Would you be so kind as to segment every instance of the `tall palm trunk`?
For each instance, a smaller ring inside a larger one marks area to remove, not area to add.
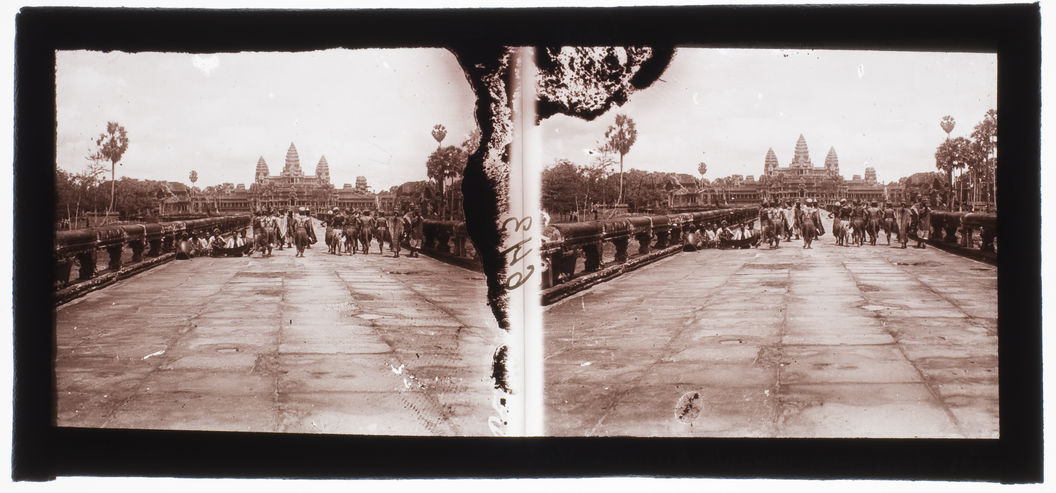
[[[115,181],[116,167],[116,163],[112,161],[111,195],[110,199],[110,203],[108,208],[106,214],[105,222],[109,222],[110,213],[113,210],[115,194]]]
[[[623,190],[623,154],[620,154],[620,168],[619,185],[619,189],[618,198],[616,202],[616,205],[622,204]]]

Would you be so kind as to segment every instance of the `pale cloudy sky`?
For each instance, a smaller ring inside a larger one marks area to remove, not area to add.
[[[222,182],[251,183],[258,157],[263,156],[273,175],[281,171],[290,142],[296,143],[304,173],[312,174],[321,156],[326,155],[336,187],[364,174],[375,189],[426,178],[424,162],[436,144],[429,132],[439,122],[450,130],[445,144],[459,144],[474,127],[472,92],[452,54],[440,49],[367,50],[224,54],[59,52],[57,56],[58,166],[71,171],[84,168],[95,137],[113,119],[128,128],[131,144],[118,175],[187,182],[190,169],[198,170],[200,187]],[[950,113],[958,122],[952,136],[967,135],[989,108],[996,107],[996,56],[992,54],[681,48],[658,84],[633,95],[628,103],[591,122],[555,115],[541,124],[543,166],[560,157],[586,164],[585,149],[595,147],[618,112],[628,114],[637,122],[638,140],[624,161],[628,168],[695,173],[700,160],[708,163],[710,179],[731,174],[760,175],[767,149],[773,147],[782,167],[790,161],[798,135],[804,134],[814,163],[820,167],[830,146],[836,149],[842,173],[848,178],[872,165],[883,182],[934,168],[934,150],[945,136],[937,122]]]
[[[543,165],[549,165],[558,157],[585,164],[589,161],[583,150],[597,146],[618,112],[629,115],[636,123],[639,138],[625,158],[625,168],[697,174],[697,164],[703,160],[708,166],[707,179],[735,174],[760,175],[767,150],[773,147],[781,166],[789,165],[798,136],[804,134],[814,166],[821,166],[830,147],[835,148],[844,178],[863,173],[866,166],[875,167],[880,181],[891,181],[918,171],[934,170],[934,151],[946,136],[938,121],[949,113],[958,123],[951,136],[968,136],[989,108],[996,108],[997,60],[994,54],[805,50],[765,50],[680,48],[666,72],[654,86],[632,95],[629,102],[589,123],[560,115],[541,122]]]
[[[87,166],[86,156],[94,149],[93,139],[104,130],[107,121],[119,121],[129,132],[130,146],[117,170],[118,176],[186,182],[192,169],[199,173],[198,187],[227,182],[251,184],[258,158],[263,156],[272,175],[281,172],[290,142],[296,145],[304,173],[314,174],[317,163],[325,154],[335,186],[355,182],[355,177],[363,174],[377,191],[408,181],[426,179],[425,161],[437,144],[429,132],[436,123],[449,129],[444,145],[459,145],[474,127],[472,91],[452,54],[442,49],[370,49],[285,53],[224,53],[212,55],[70,51],[57,53],[57,166],[67,170],[80,170]]]

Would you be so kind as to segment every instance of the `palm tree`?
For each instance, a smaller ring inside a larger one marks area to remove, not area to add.
[[[438,150],[441,146],[443,141],[447,134],[446,128],[441,124],[436,124],[433,128],[431,133],[433,138],[438,142]]]
[[[621,114],[616,115],[615,124],[609,127],[605,134],[607,141],[605,147],[607,151],[618,153],[620,157],[620,161],[619,192],[616,204],[622,203],[623,197],[623,163],[624,157],[629,151],[631,147],[636,141],[637,133],[633,119]]]
[[[90,159],[105,161],[110,161],[112,166],[110,203],[106,213],[107,221],[114,205],[116,166],[127,149],[129,144],[129,140],[127,134],[126,129],[117,122],[108,122],[106,132],[100,134],[95,141],[97,148],[96,152],[90,155]]]
[[[947,134],[947,140],[949,140],[950,134],[955,127],[956,123],[954,118],[949,115],[945,115],[940,121],[940,126]]]
[[[940,121],[940,126],[947,134],[947,144],[950,140],[950,134],[955,127],[956,123],[954,118],[949,115],[945,115]],[[948,176],[951,188],[953,187],[952,166],[950,166],[950,170],[948,172]]]

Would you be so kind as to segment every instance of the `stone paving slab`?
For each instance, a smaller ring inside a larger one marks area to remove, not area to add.
[[[797,242],[785,243],[779,248],[681,253],[596,286],[544,309],[545,395],[546,431],[550,435],[769,437],[993,438],[999,436],[997,377],[997,268],[931,248],[835,247],[827,237],[806,251]]]
[[[298,259],[293,249],[275,250],[270,258],[201,258],[177,260],[116,283],[56,309],[56,421],[59,426],[201,430],[413,435],[491,435],[487,420],[492,411],[491,357],[501,334],[486,302],[483,275],[429,259],[373,255],[332,256],[320,242]]]

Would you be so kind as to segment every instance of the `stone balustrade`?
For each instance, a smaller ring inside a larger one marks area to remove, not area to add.
[[[479,258],[469,238],[464,221],[423,220],[423,243],[422,252],[438,259],[448,261],[456,265],[480,271],[482,269]]]
[[[997,213],[942,211],[931,211],[931,232],[929,243],[986,260],[996,261],[996,254],[995,241],[997,237]],[[979,242],[976,241],[976,231],[979,235]]]
[[[116,280],[172,259],[175,255],[176,243],[184,235],[199,234],[210,234],[217,227],[225,234],[248,228],[251,219],[250,215],[242,215],[156,223],[122,224],[56,232],[54,248],[56,302],[61,303]],[[99,270],[100,255],[105,255],[108,261],[105,269]],[[71,281],[71,272],[75,262],[78,266],[77,278]]]
[[[746,207],[677,214],[623,217],[602,220],[571,223],[555,223],[545,227],[541,255],[546,268],[543,277],[543,303],[547,304],[588,286],[681,250],[688,234],[700,228],[716,229],[724,219],[731,226],[752,222],[757,218],[759,209],[755,207]],[[630,247],[632,239],[638,246],[632,252]]]

